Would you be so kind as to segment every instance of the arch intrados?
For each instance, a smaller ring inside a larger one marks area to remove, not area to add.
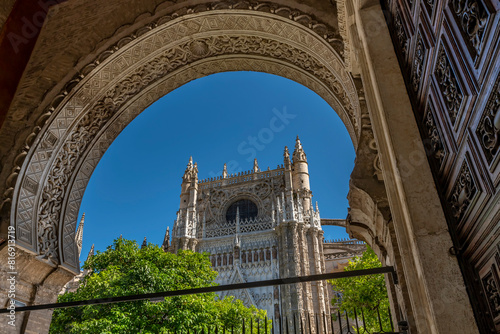
[[[192,80],[212,73],[206,73],[207,64],[213,65],[216,61],[232,64],[233,68],[217,68],[213,73],[234,70],[251,70],[254,64],[266,65],[264,72],[283,76],[300,83],[314,91],[328,102],[339,115],[349,132],[356,148],[357,134],[356,122],[359,117],[358,104],[354,102],[346,106],[346,101],[356,100],[357,96],[352,79],[342,67],[343,73],[339,73],[330,62],[339,62],[340,57],[330,46],[315,33],[292,21],[288,22],[283,17],[266,13],[249,12],[239,10],[192,14],[189,18],[180,18],[172,21],[160,31],[151,30],[126,47],[110,55],[85,78],[74,89],[53,113],[36,140],[26,159],[17,182],[13,201],[12,222],[18,223],[17,218],[22,217],[16,208],[26,190],[21,188],[21,184],[26,185],[26,177],[30,173],[29,166],[34,156],[42,150],[50,131],[57,127],[57,123],[64,111],[77,110],[79,105],[87,103],[79,112],[65,131],[59,133],[58,143],[38,180],[42,189],[47,186],[48,173],[68,141],[69,134],[74,130],[77,123],[86,117],[86,113],[95,109],[99,102],[90,104],[87,101],[107,101],[117,86],[134,76],[133,71],[148,65],[149,60],[155,61],[160,56],[170,50],[178,51],[181,45],[189,47],[192,55],[198,52],[197,59],[174,70],[167,78],[185,71],[187,75],[182,83],[170,91]],[[112,131],[115,135],[107,138],[110,143],[126,125],[149,105],[166,93],[153,98],[150,93],[167,79],[163,78],[148,84],[132,94],[132,97],[115,110],[111,118],[105,121],[103,126],[85,148],[85,159],[82,155],[77,160],[77,165],[69,174],[70,181],[62,189],[63,195],[60,216],[55,219],[47,216],[42,224],[56,224],[57,231],[51,231],[50,242],[54,243],[61,263],[71,269],[76,269],[77,263],[73,236],[76,223],[76,216],[81,198],[72,202],[68,201],[74,192],[74,185],[80,181],[86,186],[85,180],[78,180],[78,175],[81,170],[88,178],[105,150],[97,158],[93,157],[95,164],[86,170],[82,166],[87,162],[92,150],[113,126],[126,109],[136,103],[140,110],[136,115],[130,114],[127,122]],[[180,23],[189,24],[190,20],[206,18],[207,15],[212,16],[217,15],[217,20],[248,16],[280,24],[296,32],[306,34],[295,41],[267,32],[247,30],[235,31],[230,29],[212,30],[196,34],[187,31],[186,36],[164,46],[144,57],[139,57],[127,71],[113,74],[105,71],[117,65],[127,52],[133,53],[134,48],[168,28]],[[319,73],[308,71],[309,64],[293,63],[290,58],[279,59],[269,50],[260,54],[245,53],[242,49],[235,53],[207,55],[206,45],[210,38],[214,41],[234,38],[256,39],[263,43],[263,39],[269,39],[269,45],[275,46],[281,43],[289,50],[308,56],[300,60],[319,59],[323,69],[329,78],[339,83],[343,90],[342,95],[343,101],[327,85]],[[43,207],[42,202],[46,197],[39,188],[35,196],[31,196],[32,208]],[[36,212],[31,221],[35,228],[33,239],[40,238],[40,231],[36,232],[36,224],[40,228],[40,212]],[[92,84],[99,79],[105,82],[98,92],[92,92]],[[38,240],[33,240],[37,245],[32,245],[32,250],[45,254],[39,248],[43,246]],[[318,48],[316,50],[307,50],[307,43]],[[346,109],[352,109],[357,113],[349,116]],[[346,91],[345,85],[350,83],[351,91]],[[281,73],[273,73],[273,65],[276,72],[281,68]],[[206,72],[196,72],[204,67]],[[55,252],[49,257],[56,257]],[[301,46],[300,40],[305,41]],[[108,74],[108,78],[102,77]]]

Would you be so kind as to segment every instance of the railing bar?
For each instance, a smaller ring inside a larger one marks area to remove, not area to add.
[[[381,320],[380,311],[379,307],[377,305],[376,311],[377,309],[377,313],[379,324],[379,328],[382,333],[384,331],[383,328]]]
[[[312,334],[312,331],[310,318],[310,314],[311,313],[307,312],[308,323],[309,327],[309,334]]]
[[[391,330],[393,333],[394,331],[394,327],[392,317],[391,311],[389,306],[388,308],[389,319]]]
[[[356,330],[358,334],[359,332],[359,328],[358,317],[356,309],[354,307],[354,313],[356,325]]]
[[[316,333],[318,334],[320,333],[319,328],[318,319],[318,315],[316,312],[315,316],[316,328]]]
[[[288,318],[286,315],[285,318],[286,330],[286,334],[289,334],[289,331]]]
[[[343,334],[342,323],[341,318],[341,314],[339,309],[338,313],[339,325],[340,330],[340,334]]]
[[[363,328],[365,333],[369,331],[366,330],[366,323],[363,310],[362,308],[361,310],[363,322],[363,327],[365,328]]]
[[[330,317],[330,321],[331,325],[332,334],[336,334],[334,332],[334,321],[333,316],[334,318],[333,312]]]
[[[350,329],[349,317],[347,311],[345,311],[346,320],[347,328],[347,333],[345,334],[352,334],[351,330]]]
[[[292,313],[293,319],[293,328],[294,326],[293,330],[294,334],[298,334],[297,331],[296,325],[295,314],[297,313],[293,312],[295,313]]]
[[[37,310],[73,307],[87,305],[103,304],[151,299],[163,297],[169,297],[186,295],[203,293],[245,289],[250,288],[298,283],[349,277],[377,274],[386,273],[395,273],[393,266],[384,267],[351,271],[303,276],[252,282],[206,287],[172,291],[168,291],[135,295],[114,297],[59,303],[44,304],[20,307],[16,308],[16,312],[32,311]],[[0,314],[11,312],[6,308],[0,309]]]
[[[323,321],[324,333],[327,334],[328,334],[328,330],[327,323],[326,319],[325,312],[323,312]]]

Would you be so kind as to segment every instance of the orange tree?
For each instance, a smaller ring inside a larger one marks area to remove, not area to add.
[[[241,301],[231,298],[219,299],[215,293],[202,294],[173,297],[153,302],[147,300],[109,304],[83,306],[63,309],[55,309],[49,333],[145,333],[188,332],[206,330],[208,326],[222,328],[222,327],[239,329],[243,319],[265,319],[265,312],[254,307],[245,307]],[[166,253],[156,245],[150,244],[141,250],[136,242],[119,238],[115,240],[113,245],[108,247],[106,251],[97,253],[86,261],[83,267],[90,272],[83,278],[77,291],[64,294],[57,298],[59,302],[74,301],[175,290],[213,286],[217,274],[211,267],[207,254],[201,254],[190,251],[181,251],[177,254]]]
[[[384,274],[378,274],[336,279],[329,281],[333,286],[333,290],[339,293],[333,298],[332,303],[337,306],[342,312],[346,312],[350,317],[354,316],[355,309],[360,319],[360,312],[363,310],[365,321],[364,325],[369,332],[380,331],[377,311],[380,312],[382,326],[385,331],[390,330],[389,306],[389,302],[385,283]],[[354,257],[343,270],[348,271],[381,267],[382,265],[373,250],[368,246],[366,250],[361,257]]]

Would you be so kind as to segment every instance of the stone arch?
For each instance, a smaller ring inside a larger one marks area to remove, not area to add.
[[[109,145],[130,121],[152,103],[170,91],[196,78],[223,71],[256,70],[283,76],[305,85],[323,97],[339,115],[350,135],[355,148],[358,142],[360,117],[358,94],[354,80],[345,67],[338,47],[340,38],[331,37],[334,30],[308,16],[284,7],[275,6],[264,12],[265,6],[256,6],[250,9],[230,8],[220,9],[216,7],[196,13],[196,9],[183,9],[171,14],[162,16],[137,29],[134,34],[124,37],[99,55],[97,59],[83,68],[78,79],[72,79],[56,97],[40,120],[40,124],[33,132],[34,141],[21,167],[12,199],[11,224],[15,224],[20,245],[38,254],[38,258],[52,265],[60,265],[77,272],[78,263],[74,234],[78,210],[83,192],[93,170]]]
[[[25,103],[35,91],[36,98],[25,107],[14,99],[8,112],[15,114],[14,121],[3,126],[15,125],[14,150],[21,148],[19,156],[8,155],[0,175],[4,189],[0,214],[4,223],[6,212],[10,211],[10,224],[16,228],[16,239],[20,252],[17,265],[25,283],[20,294],[31,304],[53,302],[58,291],[78,268],[73,235],[76,221],[75,215],[87,180],[106,148],[127,123],[154,101],[175,87],[174,82],[187,82],[201,76],[226,70],[256,69],[290,78],[312,89],[330,104],[344,122],[356,149],[356,164],[350,179],[358,196],[367,200],[356,213],[365,213],[374,208],[376,222],[366,214],[352,217],[346,224],[361,223],[365,226],[356,232],[378,245],[391,245],[400,276],[402,301],[411,312],[406,313],[413,333],[477,332],[458,266],[448,253],[451,241],[428,164],[421,165],[412,177],[401,173],[413,153],[425,154],[379,2],[366,0],[350,1],[302,0],[292,8],[279,4],[285,1],[265,2],[236,1],[209,3],[203,0],[177,2],[145,1],[119,3],[141,9],[131,24],[111,26],[116,30],[108,39],[85,43],[95,49],[80,52],[81,60],[70,59],[76,70],[67,70],[43,93],[37,88],[36,69],[24,73],[31,78],[18,87]],[[21,331],[40,330],[39,324],[51,317],[49,310],[26,315]],[[443,286],[454,292],[445,299],[451,308],[442,301]],[[15,121],[25,117],[28,128],[23,130]],[[63,11],[72,4],[68,2],[54,8]],[[59,34],[60,28],[52,25],[49,34]],[[88,7],[106,6],[88,1]],[[60,19],[62,27],[75,26]],[[44,35],[38,45],[49,44]],[[195,20],[211,17],[202,24]],[[6,297],[0,299],[6,305]]]

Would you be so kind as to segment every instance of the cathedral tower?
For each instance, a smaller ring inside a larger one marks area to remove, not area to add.
[[[174,251],[186,249],[209,253],[213,268],[218,271],[217,283],[224,284],[239,283],[325,273],[323,253],[323,235],[318,207],[313,208],[306,155],[298,136],[292,158],[286,146],[284,151],[283,164],[272,170],[261,171],[255,158],[252,170],[229,175],[226,164],[220,177],[198,180],[197,164],[190,159],[182,180],[180,206],[172,232],[172,243],[164,242],[164,248]],[[268,316],[283,322],[288,321],[288,327],[292,332],[301,330],[300,325],[312,320],[316,314],[328,316],[330,310],[328,290],[324,281],[271,287],[255,288],[222,293],[234,295],[246,304],[267,310]],[[320,333],[324,324],[322,320],[318,325]]]

